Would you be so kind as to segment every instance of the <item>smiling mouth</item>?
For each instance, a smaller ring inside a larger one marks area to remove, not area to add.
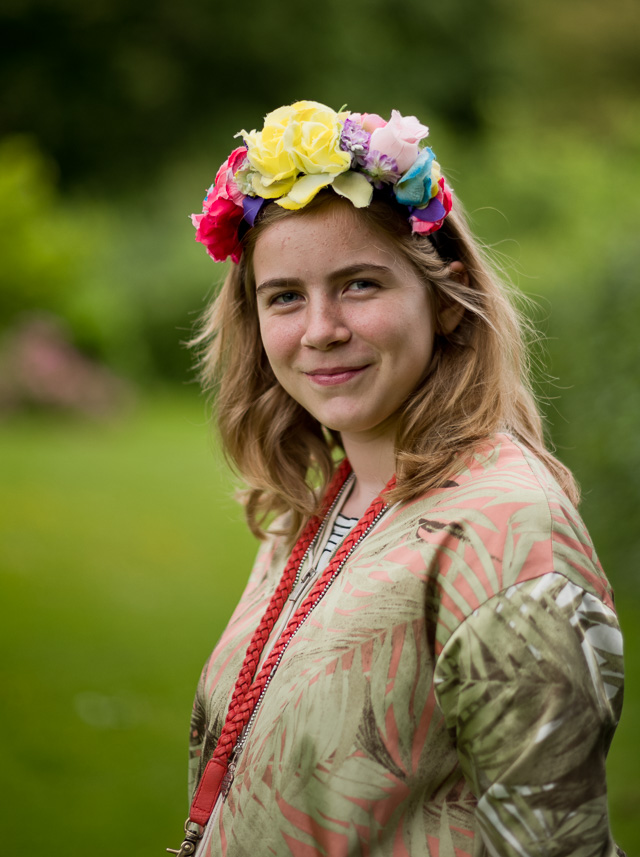
[[[304,373],[312,382],[321,386],[328,386],[341,384],[359,376],[368,368],[369,364],[358,367],[340,367],[315,370]]]

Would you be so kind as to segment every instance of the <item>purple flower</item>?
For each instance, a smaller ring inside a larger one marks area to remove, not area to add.
[[[371,134],[363,129],[359,123],[347,118],[344,123],[340,141],[340,145],[341,149],[352,154],[352,166],[363,165],[369,149],[369,145]]]
[[[386,184],[394,184],[400,179],[401,175],[396,160],[389,156],[374,150],[368,152],[363,164],[363,170],[370,178],[375,188],[380,189]]]

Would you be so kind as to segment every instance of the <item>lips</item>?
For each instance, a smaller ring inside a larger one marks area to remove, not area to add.
[[[341,374],[347,372],[359,371],[365,368],[368,364],[361,366],[344,366],[320,368],[312,370],[307,370],[304,374],[315,376],[316,375],[328,375]]]
[[[316,369],[305,372],[304,373],[312,382],[321,386],[330,386],[344,383],[361,375],[367,369],[370,364],[366,364],[363,366],[352,366],[330,367]]]

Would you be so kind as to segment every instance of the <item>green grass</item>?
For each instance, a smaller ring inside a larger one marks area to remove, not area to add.
[[[23,421],[0,429],[0,465],[4,489],[0,504],[3,611],[3,778],[4,846],[10,849],[27,840],[32,851],[47,854],[160,855],[166,845],[176,847],[187,812],[186,761],[189,713],[199,672],[241,591],[256,548],[233,501],[230,480],[213,456],[202,404],[189,398],[147,404],[125,421],[108,425]]]
[[[202,404],[188,395],[145,402],[125,419],[104,425],[47,419],[16,421],[0,426],[0,470],[2,474],[0,568],[3,605],[2,638],[3,702],[0,719],[3,748],[3,845],[8,853],[25,846],[28,852],[61,855],[160,857],[166,845],[176,848],[186,811],[186,756],[189,712],[200,668],[220,633],[243,587],[256,548],[231,497],[233,489],[223,465],[214,456]],[[621,845],[631,854],[640,851],[636,809],[640,802],[639,741],[634,727],[640,716],[640,601],[627,601],[619,611],[626,637],[629,678],[624,716],[610,755],[610,798],[614,829]]]

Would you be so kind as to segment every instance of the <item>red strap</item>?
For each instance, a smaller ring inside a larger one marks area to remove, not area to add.
[[[206,766],[193,799],[190,811],[190,820],[205,827],[210,816],[221,788],[222,781],[227,769],[227,764],[217,759],[211,758]]]
[[[207,764],[194,796],[190,812],[190,820],[204,826],[209,818],[221,789],[223,777],[227,770],[229,758],[252,713],[274,665],[283,649],[321,595],[327,583],[386,504],[380,497],[376,498],[330,562],[290,621],[263,665],[254,682],[254,676],[264,647],[291,591],[299,568],[307,550],[351,470],[346,458],[338,468],[330,484],[323,502],[321,514],[310,519],[294,548],[278,585],[248,647],[234,690],[222,731],[213,755]],[[387,490],[395,483],[395,476],[387,486]]]

